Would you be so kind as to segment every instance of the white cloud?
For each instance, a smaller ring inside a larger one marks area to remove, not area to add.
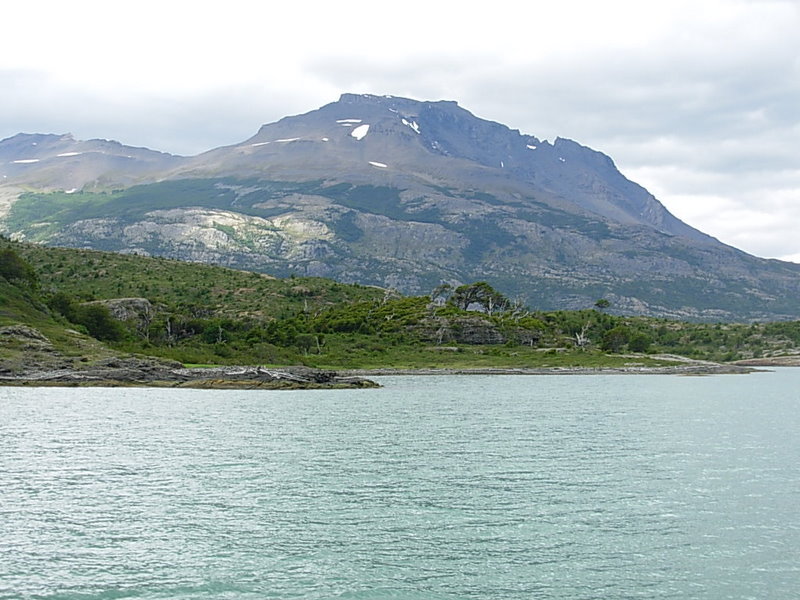
[[[779,256],[778,259],[785,261],[792,262],[800,264],[800,253],[795,254]]]

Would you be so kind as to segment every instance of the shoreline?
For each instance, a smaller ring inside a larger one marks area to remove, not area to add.
[[[268,368],[261,366],[184,367],[178,363],[167,363],[150,359],[127,358],[106,360],[86,368],[42,369],[21,373],[0,375],[0,386],[31,387],[132,387],[257,390],[322,389],[363,389],[381,387],[372,377],[408,376],[545,375],[549,376],[570,375],[673,375],[696,376],[745,374],[768,371],[767,367],[784,366],[777,364],[745,364],[737,363],[723,364],[685,359],[672,365],[658,366],[587,367],[583,366],[537,367],[384,368],[354,369],[321,369],[302,366],[292,366]]]
[[[358,376],[342,374],[336,371],[297,366],[274,368],[243,366],[233,366],[202,368],[187,368],[180,364],[147,359],[129,357],[120,359],[109,359],[84,368],[41,369],[20,373],[0,375],[0,386],[33,387],[135,387],[213,389],[252,389],[275,390],[302,389],[359,389],[381,387],[376,382]]]
[[[432,368],[423,369],[403,368],[355,369],[343,369],[337,372],[343,375],[355,377],[412,376],[480,375],[600,375],[604,374],[627,375],[645,374],[650,375],[703,375],[746,374],[766,371],[767,369],[741,365],[703,364],[652,367],[557,367],[505,368]]]

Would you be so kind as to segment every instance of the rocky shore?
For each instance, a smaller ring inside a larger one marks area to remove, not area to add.
[[[116,358],[102,361],[81,369],[69,368],[30,371],[14,374],[0,372],[0,386],[127,387],[165,387],[211,389],[357,389],[381,387],[369,377],[412,375],[436,376],[449,375],[562,375],[629,374],[694,375],[743,374],[760,370],[749,366],[729,364],[687,364],[659,367],[589,368],[585,367],[420,369],[361,369],[341,371],[331,371],[299,366],[272,368],[245,366],[234,366],[203,368],[187,368],[177,363],[171,364],[160,361],[137,358]]]
[[[81,386],[104,387],[173,387],[211,389],[349,389],[380,387],[376,383],[358,376],[341,375],[336,372],[299,366],[275,368],[235,366],[204,368],[185,368],[181,364],[135,357],[105,359],[81,368],[33,369],[16,373],[0,372],[0,385],[29,386],[59,386],[74,387]]]
[[[759,367],[796,367],[800,366],[800,355],[788,355],[786,356],[781,356],[762,358],[755,358],[737,361],[734,364],[742,366]]]

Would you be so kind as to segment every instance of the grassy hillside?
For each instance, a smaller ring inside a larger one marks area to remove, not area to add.
[[[649,318],[612,316],[599,310],[541,312],[511,303],[486,283],[441,290],[437,297],[403,297],[386,290],[313,278],[276,279],[260,274],[164,259],[14,243],[2,239],[0,251],[10,250],[31,267],[36,282],[0,279],[0,326],[22,322],[41,331],[64,354],[75,357],[82,353],[135,352],[197,364],[303,364],[325,367],[389,367],[404,368],[505,366],[516,367],[584,365],[588,366],[651,365],[664,363],[653,355],[664,353],[721,361],[796,353],[800,342],[800,322],[757,324],[699,324]],[[80,333],[89,333],[105,341],[109,349],[91,339]]]
[[[95,339],[74,329],[71,324],[53,314],[41,300],[37,292],[18,282],[0,276],[0,373],[17,373],[29,368],[56,369],[67,368],[112,356],[114,351]]]
[[[65,248],[55,248],[25,244],[13,244],[17,251],[35,270],[45,293],[61,291],[83,301],[115,298],[142,297],[171,309],[181,308],[203,314],[236,318],[281,319],[303,310],[317,311],[325,307],[353,301],[383,298],[384,291],[371,287],[339,284],[331,280],[319,278],[296,278],[276,279],[267,275],[196,263],[188,263],[174,260]]]

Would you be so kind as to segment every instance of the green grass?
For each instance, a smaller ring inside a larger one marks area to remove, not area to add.
[[[472,368],[530,368],[563,367],[607,368],[628,366],[634,364],[652,367],[669,365],[675,363],[642,355],[633,358],[629,355],[613,355],[598,351],[593,351],[533,348],[524,346],[486,345],[466,345],[440,346],[418,343],[401,343],[375,335],[357,334],[325,336],[325,343],[318,354],[316,349],[303,356],[303,363],[322,368],[376,369],[383,368],[414,369],[441,368],[463,369]]]

